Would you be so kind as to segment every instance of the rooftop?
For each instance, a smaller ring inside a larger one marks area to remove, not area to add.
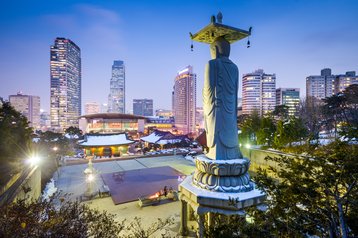
[[[89,114],[80,116],[80,118],[93,119],[100,119],[98,118],[105,119],[147,119],[146,117],[142,116],[134,115],[130,114],[112,113],[98,113],[94,114]]]
[[[82,146],[110,146],[119,145],[130,144],[134,142],[134,141],[127,139],[127,137],[125,133],[121,133],[123,134],[87,134],[84,141],[79,144]]]

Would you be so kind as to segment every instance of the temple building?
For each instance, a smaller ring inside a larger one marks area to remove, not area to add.
[[[125,133],[119,134],[87,134],[84,140],[79,144],[84,150],[86,156],[113,157],[111,156],[118,157],[128,153],[128,145],[134,143],[134,141],[128,139]]]

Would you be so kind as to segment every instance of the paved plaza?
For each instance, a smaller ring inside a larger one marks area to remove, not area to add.
[[[142,219],[143,225],[145,227],[153,223],[158,218],[164,219],[173,216],[175,224],[170,227],[173,234],[177,234],[179,228],[180,212],[180,204],[178,201],[140,208],[137,201],[136,201],[115,205],[111,197],[106,197],[104,198],[98,198],[85,202],[91,207],[106,211],[115,215],[118,220],[126,219],[127,221],[131,221],[134,217],[138,217]],[[194,171],[195,167],[193,162],[185,159],[180,155],[175,156],[170,156],[143,158],[124,160],[110,161],[93,163],[93,166],[98,173],[96,176],[93,188],[94,191],[99,189],[104,183],[101,175],[104,174],[123,172],[149,168],[158,168],[168,166],[185,175],[189,175]],[[83,172],[88,166],[87,164],[81,164],[79,165],[70,165],[61,167],[55,174],[54,176],[58,190],[64,194],[68,194],[69,199],[73,200],[80,199],[86,191],[87,185],[85,175]],[[166,181],[164,177],[162,181]],[[179,189],[172,187],[176,190]]]
[[[109,188],[113,202],[117,205],[118,204],[126,203],[132,201],[138,201],[138,197],[153,195],[159,191],[163,190],[165,185],[168,189],[171,188],[177,190],[178,186],[182,180],[183,174],[169,166],[164,166],[160,167],[148,168],[143,169],[129,170],[125,172],[121,172],[101,174],[101,176],[104,182]]]

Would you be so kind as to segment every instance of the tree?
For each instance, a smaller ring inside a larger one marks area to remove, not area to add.
[[[286,146],[289,141],[287,130],[285,127],[285,122],[281,120],[280,119],[277,123],[276,131],[274,135],[274,138],[273,143],[275,148],[279,148],[278,149],[283,147]]]
[[[260,124],[260,128],[257,133],[257,143],[261,145],[266,145],[269,147],[272,145],[274,137],[274,132],[275,134],[276,128],[275,123],[272,117],[268,115],[261,118]]]
[[[250,115],[245,115],[245,118],[239,122],[239,126],[242,132],[241,131],[240,137],[240,141],[246,143],[252,143],[256,144],[257,140],[257,134],[260,128],[261,120],[259,115],[257,111],[253,111]]]
[[[150,237],[155,234],[157,234],[158,237],[160,235],[156,233],[161,231],[167,226],[174,224],[173,220],[172,218],[168,218],[163,220],[159,218],[158,219],[157,221],[152,223],[150,227],[146,228],[143,227],[141,219],[137,217],[135,217],[131,223],[126,227],[127,233],[126,237],[131,238],[146,238]],[[164,229],[165,233],[161,234],[161,237],[170,237],[167,230]]]
[[[83,133],[82,130],[81,131],[78,127],[74,127],[72,126],[68,128],[65,131],[65,133],[69,135],[70,137],[70,139],[74,139],[77,138],[77,139],[81,137]]]
[[[254,179],[258,187],[267,194],[266,203],[257,207],[251,207],[244,210],[251,223],[241,216],[230,216],[226,222],[218,215],[219,220],[214,221],[212,227],[206,227],[206,237],[306,237],[313,236],[334,238],[339,237],[358,237],[358,189],[357,185],[358,175],[358,145],[336,141],[329,145],[320,147],[309,152],[309,157],[291,157],[283,156],[273,158],[269,157],[265,159],[277,162],[281,169],[269,168],[272,177],[268,177],[268,170],[260,169]]]
[[[18,169],[22,167],[23,161],[31,155],[31,150],[32,142],[31,140],[33,132],[26,117],[12,107],[9,102],[5,102],[0,97],[0,163],[0,167],[5,167],[7,172],[12,169]],[[6,177],[4,173],[0,177]]]
[[[285,105],[277,105],[279,106],[275,106],[275,108],[272,114],[277,117],[281,119],[282,120],[284,120],[288,118],[289,116],[289,107]]]
[[[0,209],[2,216],[0,216],[0,237],[86,237],[115,237],[124,227],[123,222],[119,222],[115,221],[114,216],[107,213],[91,209],[86,205],[75,202],[65,201],[61,203],[59,207],[55,206],[53,200],[35,201],[27,203],[25,200],[19,200],[14,203],[8,205]]]
[[[309,137],[310,140],[317,139],[318,139],[320,128],[321,130],[322,122],[322,113],[320,105],[323,103],[320,100],[313,97],[307,97],[306,99],[301,101],[299,107],[298,113],[298,117],[302,120],[307,129]]]
[[[340,134],[348,139],[358,138],[358,85],[350,85],[345,91],[324,99],[324,104],[322,107],[323,114],[325,117],[325,124],[328,129],[334,128],[335,132],[335,136],[337,137],[338,131],[338,126],[340,129]]]
[[[269,168],[277,178],[268,177],[266,170],[259,170],[255,179],[258,186],[266,192],[269,198],[267,201],[268,210],[264,212],[257,210],[251,213],[255,220],[256,225],[267,227],[267,222],[271,223],[270,229],[272,234],[279,234],[290,237],[303,236],[307,234],[314,235],[334,237],[348,237],[348,235],[356,236],[358,231],[355,223],[357,218],[356,216],[358,209],[358,190],[357,186],[358,172],[358,146],[338,141],[326,146],[321,147],[309,153],[309,157],[303,158],[282,157],[266,159],[276,161],[280,166],[280,170]]]
[[[171,218],[163,220],[159,219],[151,224],[148,228],[143,228],[140,218],[136,218],[128,224],[125,220],[118,221],[114,215],[103,211],[99,211],[95,209],[91,209],[88,205],[82,203],[65,200],[61,201],[57,201],[57,199],[52,198],[48,200],[27,202],[20,200],[0,208],[0,237],[14,237],[18,238],[37,237],[75,237],[114,238],[118,237],[125,238],[146,238],[153,234],[161,233],[161,237],[170,237],[167,231],[167,227],[173,223]]]

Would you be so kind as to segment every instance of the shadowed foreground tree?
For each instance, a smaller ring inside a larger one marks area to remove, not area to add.
[[[24,164],[24,160],[31,156],[31,145],[32,147],[31,137],[33,132],[26,117],[12,107],[9,102],[4,101],[0,97],[0,186],[5,184],[10,179],[12,175],[20,171]]]
[[[312,235],[334,238],[343,237],[358,237],[358,188],[357,184],[358,174],[358,145],[352,145],[345,142],[335,142],[329,145],[318,148],[310,152],[309,157],[304,158],[292,157],[266,158],[276,162],[283,169],[277,170],[273,168],[268,169],[273,172],[275,178],[269,177],[266,170],[259,170],[255,179],[256,184],[267,193],[266,209],[260,209],[253,207],[246,210],[246,214],[250,217],[249,222],[242,216],[233,216],[226,219],[219,218],[211,228],[207,227],[206,233],[207,237],[226,237],[308,237]]]
[[[82,203],[66,201],[58,202],[59,204],[55,205],[54,200],[50,199],[49,201],[42,201],[26,203],[25,200],[19,200],[0,209],[0,237],[5,237],[9,238],[14,237],[18,238],[37,237],[70,237],[83,238],[87,237],[96,238],[114,238],[118,237],[125,238],[146,238],[158,231],[161,237],[171,237],[167,232],[167,226],[172,224],[172,219],[160,220],[154,222],[147,228],[143,228],[140,218],[136,218],[128,224],[125,220],[119,221],[115,220],[115,215],[93,209]]]
[[[9,102],[5,102],[0,97],[0,159],[0,163],[15,162],[21,162],[24,158],[28,157],[31,145],[31,137],[33,132],[26,117],[12,107]]]
[[[357,222],[358,200],[358,189],[357,185],[358,175],[358,145],[352,145],[345,142],[340,142],[336,141],[326,146],[320,147],[309,153],[309,157],[303,158],[282,157],[278,158],[266,158],[269,160],[276,161],[282,169],[278,170],[271,168],[270,169],[281,182],[267,176],[267,171],[259,170],[255,179],[256,183],[267,193],[269,199],[267,201],[268,209],[265,213],[254,208],[250,213],[254,218],[256,225],[260,227],[264,226],[269,228],[274,236],[302,237],[308,234],[321,236],[338,237],[358,236]]]

